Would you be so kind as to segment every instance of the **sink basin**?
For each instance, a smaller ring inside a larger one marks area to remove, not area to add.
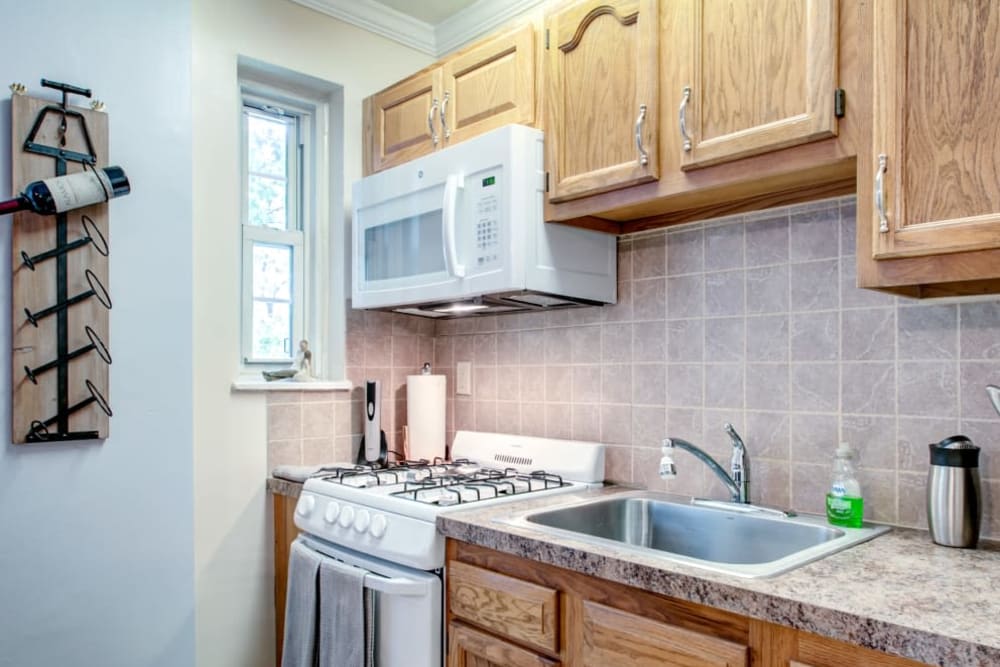
[[[870,525],[857,529],[833,527],[826,523],[825,517],[807,515],[788,517],[778,512],[756,509],[751,506],[712,507],[679,502],[654,492],[641,491],[617,495],[528,514],[509,521],[520,526],[566,534],[578,538],[638,552],[655,554],[668,560],[744,577],[764,577],[779,574],[868,540],[888,531],[889,527]]]

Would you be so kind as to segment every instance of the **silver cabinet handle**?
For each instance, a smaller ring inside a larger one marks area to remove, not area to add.
[[[446,117],[446,111],[450,96],[450,92],[445,92],[442,102],[440,112],[440,119],[444,138],[447,139],[451,137],[451,131],[448,127]]]
[[[438,102],[437,98],[434,98],[428,114],[428,125],[434,147],[438,144],[439,138],[436,132],[434,124],[435,117],[438,106]]]
[[[885,210],[884,189],[884,175],[887,169],[887,157],[885,153],[878,156],[879,162],[875,182],[875,204],[879,219],[879,233],[889,233],[889,226]]]
[[[635,139],[638,152],[638,161],[639,165],[644,166],[648,164],[648,153],[643,146],[642,132],[644,127],[647,109],[647,105],[641,104],[639,107],[639,114],[635,126]]]
[[[679,108],[679,128],[681,137],[683,141],[683,150],[688,153],[692,148],[691,138],[687,130],[686,111],[691,95],[691,88],[687,86],[683,88],[683,94],[682,101]]]

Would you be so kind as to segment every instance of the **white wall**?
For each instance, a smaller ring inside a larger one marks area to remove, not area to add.
[[[7,198],[10,185],[10,108],[6,87],[15,80],[28,85],[31,94],[42,94],[39,79],[46,78],[90,87],[109,105],[112,161],[126,167],[134,193],[111,204],[110,290],[115,305],[110,315],[111,370],[109,399],[115,412],[108,441],[58,445],[10,445],[10,217],[0,218],[0,551],[0,665],[7,667],[101,667],[188,666],[194,659],[193,501],[191,389],[191,213],[190,10],[187,3],[170,0],[105,0],[97,3],[72,0],[13,1],[3,2],[4,36],[0,51],[0,198]]]
[[[195,325],[194,388],[197,629],[197,664],[208,667],[273,665],[273,550],[268,497],[264,488],[266,473],[266,418],[263,394],[232,394],[229,388],[238,371],[239,153],[239,93],[237,83],[237,58],[241,55],[322,79],[343,87],[345,188],[361,175],[361,99],[431,62],[428,56],[284,0],[193,0],[194,189],[194,311]],[[336,225],[346,221],[337,213]]]

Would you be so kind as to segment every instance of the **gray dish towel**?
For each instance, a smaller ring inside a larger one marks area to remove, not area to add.
[[[329,558],[322,558],[319,570],[319,667],[374,667],[371,633],[372,629],[369,617],[372,607],[371,593],[364,588],[365,571]]]
[[[321,555],[296,541],[292,544],[290,553],[285,616],[283,650],[281,667],[314,667],[317,659],[317,622],[319,603],[317,582],[321,563],[324,559]]]

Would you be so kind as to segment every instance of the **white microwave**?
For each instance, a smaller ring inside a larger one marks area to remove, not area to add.
[[[352,254],[352,304],[354,308],[391,310],[430,317],[452,317],[461,315],[614,303],[616,298],[616,236],[544,221],[543,132],[521,125],[509,125],[355,182],[353,189]]]

